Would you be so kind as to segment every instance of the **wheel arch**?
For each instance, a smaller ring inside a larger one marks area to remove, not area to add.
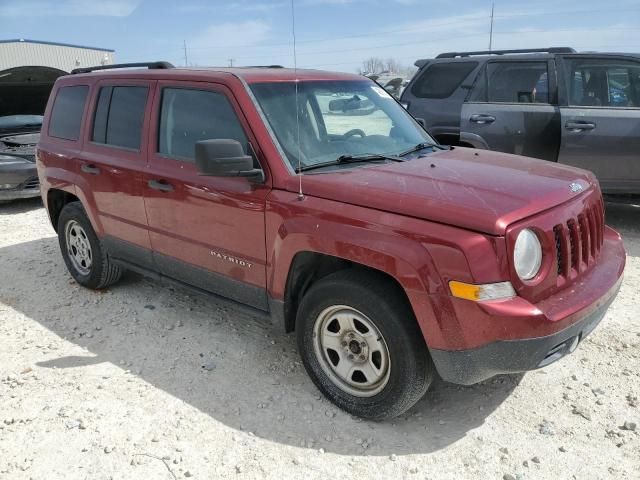
[[[313,284],[325,277],[342,270],[355,269],[377,276],[387,282],[390,287],[396,290],[397,294],[402,296],[410,308],[412,309],[410,300],[400,282],[389,273],[362,263],[328,254],[311,251],[301,251],[296,253],[291,262],[287,276],[283,302],[282,317],[285,332],[291,332],[295,330],[297,313],[303,296]]]
[[[65,205],[75,201],[80,202],[83,207],[96,234],[100,237],[103,231],[102,226],[94,210],[90,208],[89,198],[85,195],[83,190],[79,188],[74,188],[73,193],[63,188],[50,187],[46,193],[47,202],[46,206],[48,211],[50,220],[54,229],[57,234],[58,220],[61,212]]]
[[[58,234],[58,221],[63,208],[71,202],[80,201],[78,197],[72,193],[61,189],[51,188],[47,191],[47,208],[50,220],[54,230]]]

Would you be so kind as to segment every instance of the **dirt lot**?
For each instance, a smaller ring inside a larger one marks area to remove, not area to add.
[[[608,222],[622,231],[629,254],[624,287],[602,324],[573,355],[543,370],[516,377],[503,376],[466,389],[438,381],[416,408],[394,422],[372,423],[351,418],[326,401],[307,378],[296,352],[294,337],[274,334],[266,324],[233,304],[171,289],[131,274],[108,292],[97,293],[80,288],[69,277],[61,258],[56,237],[38,201],[26,201],[0,207],[0,479],[113,479],[231,478],[318,479],[322,478],[493,479],[566,479],[640,478],[640,410],[637,405],[640,394],[640,208],[608,206]]]

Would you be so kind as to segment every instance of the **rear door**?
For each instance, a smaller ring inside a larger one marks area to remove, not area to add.
[[[483,68],[462,108],[461,121],[461,141],[469,143],[478,148],[487,148],[498,151],[555,161],[560,143],[560,115],[557,103],[555,72],[554,62],[544,59],[500,60],[489,60]]]
[[[97,83],[92,96],[92,109],[90,113],[90,125],[86,133],[87,137],[79,166],[79,174],[88,187],[86,191],[91,195],[104,235],[103,241],[113,255],[145,268],[152,268],[152,259],[143,194],[143,180],[147,159],[147,145],[142,133],[147,131],[149,119],[145,114],[147,105],[150,101],[154,82],[134,80],[110,80]]]
[[[561,99],[562,135],[559,162],[593,171],[600,181],[603,191],[610,193],[640,193],[640,61],[626,57],[595,56],[568,56],[563,59],[564,80]]]
[[[153,120],[150,135],[150,162],[144,185],[146,209],[155,262],[161,273],[191,285],[268,311],[266,287],[265,211],[266,197],[270,190],[270,180],[267,170],[265,183],[254,183],[243,177],[217,177],[200,175],[194,162],[196,141],[211,139],[231,139],[239,141],[247,154],[254,156],[256,168],[260,168],[260,151],[239,106],[229,89],[217,83],[163,81],[158,83],[158,93],[152,113]]]

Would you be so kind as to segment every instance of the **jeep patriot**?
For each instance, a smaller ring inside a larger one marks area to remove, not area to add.
[[[103,289],[117,281],[125,269],[234,300],[266,313],[284,332],[296,332],[299,352],[310,378],[329,399],[352,415],[382,420],[405,412],[424,395],[437,372],[445,381],[469,385],[502,373],[521,372],[546,366],[573,351],[601,320],[620,287],[626,257],[620,236],[605,225],[602,195],[596,178],[588,171],[508,154],[438,145],[394,98],[372,81],[357,75],[273,67],[180,69],[160,62],[84,69],[57,80],[47,106],[36,158],[43,199],[59,241],[64,261],[75,281],[88,288]]]

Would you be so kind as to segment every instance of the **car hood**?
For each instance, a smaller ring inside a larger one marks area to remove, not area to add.
[[[62,70],[44,66],[22,66],[6,69],[0,71],[0,117],[14,115],[42,115],[46,107],[48,98],[56,79],[65,74]]]
[[[303,179],[303,194],[457,226],[494,235],[503,235],[510,224],[565,202],[588,190],[598,187],[594,176],[590,172],[545,161],[495,152],[455,147],[451,150],[434,153],[402,163],[374,164],[329,173],[306,174]],[[287,188],[297,192],[297,180],[293,177]]]
[[[31,161],[35,161],[35,149],[40,137],[40,133],[25,133],[0,137],[0,155],[5,155],[21,157]]]

